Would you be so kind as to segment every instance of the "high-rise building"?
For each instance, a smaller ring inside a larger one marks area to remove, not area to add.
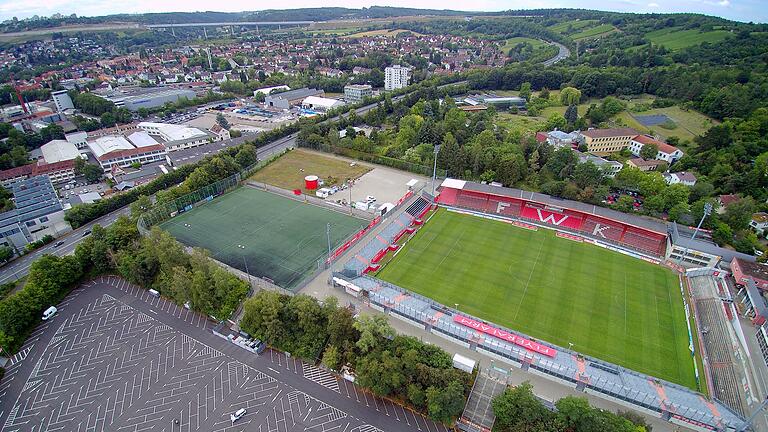
[[[62,112],[67,109],[74,109],[74,105],[72,100],[66,90],[59,90],[61,91],[52,92],[51,94],[57,110],[58,112]]]
[[[408,86],[411,76],[411,69],[400,65],[396,65],[385,68],[385,90],[389,91],[404,88]]]

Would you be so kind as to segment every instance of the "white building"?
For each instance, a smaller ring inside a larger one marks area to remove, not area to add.
[[[334,99],[327,98],[315,96],[310,96],[305,98],[302,102],[302,108],[319,112],[326,112],[334,108],[339,107],[344,105],[344,102]]]
[[[253,96],[255,97],[260,94],[262,94],[265,96],[269,95],[273,90],[281,90],[286,91],[290,90],[290,87],[286,85],[280,85],[278,86],[266,87],[254,90],[253,92]]]
[[[396,65],[385,68],[385,90],[389,91],[408,87],[411,76],[411,69],[400,65]]]
[[[687,186],[695,186],[697,179],[695,175],[689,172],[684,172],[670,173],[668,172],[663,174],[664,177],[667,184],[671,185],[674,184],[683,184]]]
[[[638,157],[642,148],[646,145],[655,145],[659,149],[654,159],[664,161],[670,164],[670,165],[681,158],[684,153],[677,148],[664,142],[655,139],[645,135],[638,135],[630,140],[629,149],[632,154]]]
[[[143,131],[131,133],[128,140],[126,137],[113,135],[104,136],[88,142],[88,146],[105,172],[109,171],[114,164],[120,167],[127,167],[134,163],[141,163],[141,164],[164,160],[166,153],[166,148]]]
[[[79,149],[83,149],[87,147],[87,140],[88,136],[87,132],[73,132],[75,133],[66,134],[65,139],[69,142],[73,144]]]
[[[80,157],[80,153],[75,145],[65,140],[60,140],[53,140],[41,146],[42,158],[48,164],[64,161],[73,160]]]
[[[344,98],[348,101],[354,103],[360,102],[366,98],[373,96],[371,85],[355,84],[353,85],[346,85],[344,88]]]
[[[57,111],[61,113],[65,110],[70,109],[74,109],[74,105],[72,100],[66,90],[59,90],[51,93],[52,98],[56,107]]]
[[[217,135],[195,128],[183,125],[148,122],[140,122],[137,127],[143,132],[156,139],[149,138],[157,143],[156,138],[170,152],[196,147],[220,139]]]
[[[613,178],[618,172],[622,169],[623,165],[621,162],[609,160],[587,153],[576,152],[578,156],[580,163],[585,163],[590,162],[599,167],[602,171],[604,176]]]

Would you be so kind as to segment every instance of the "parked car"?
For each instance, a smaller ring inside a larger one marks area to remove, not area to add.
[[[54,316],[57,312],[57,308],[54,306],[50,306],[49,308],[44,311],[42,318],[43,321],[46,321]]]
[[[243,417],[246,413],[247,412],[245,408],[240,408],[242,409],[239,409],[234,413],[230,415],[230,418],[233,425],[237,420],[238,420]]]

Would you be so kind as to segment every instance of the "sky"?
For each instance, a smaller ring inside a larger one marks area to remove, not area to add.
[[[460,0],[388,0],[378,5],[409,7],[432,9],[448,9],[474,11],[494,11],[514,9],[553,8],[576,8],[606,10],[624,12],[655,13],[680,12],[707,14],[745,22],[768,22],[768,13],[767,0],[475,0],[471,2]],[[5,20],[13,17],[26,18],[34,15],[49,16],[57,12],[67,15],[75,13],[81,16],[96,16],[120,13],[172,12],[174,11],[187,12],[210,10],[230,12],[253,10],[264,3],[247,0],[230,0],[220,3],[203,0],[133,0],[122,2],[111,0],[0,0],[0,19]],[[269,3],[270,8],[284,9],[333,6],[355,8],[367,7],[378,4],[363,0],[283,0],[277,4]]]

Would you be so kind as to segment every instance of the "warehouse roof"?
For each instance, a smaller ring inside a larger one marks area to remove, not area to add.
[[[68,141],[56,139],[58,140],[53,140],[45,144],[41,147],[43,158],[46,163],[50,164],[63,161],[73,160],[81,156],[76,146]]]

